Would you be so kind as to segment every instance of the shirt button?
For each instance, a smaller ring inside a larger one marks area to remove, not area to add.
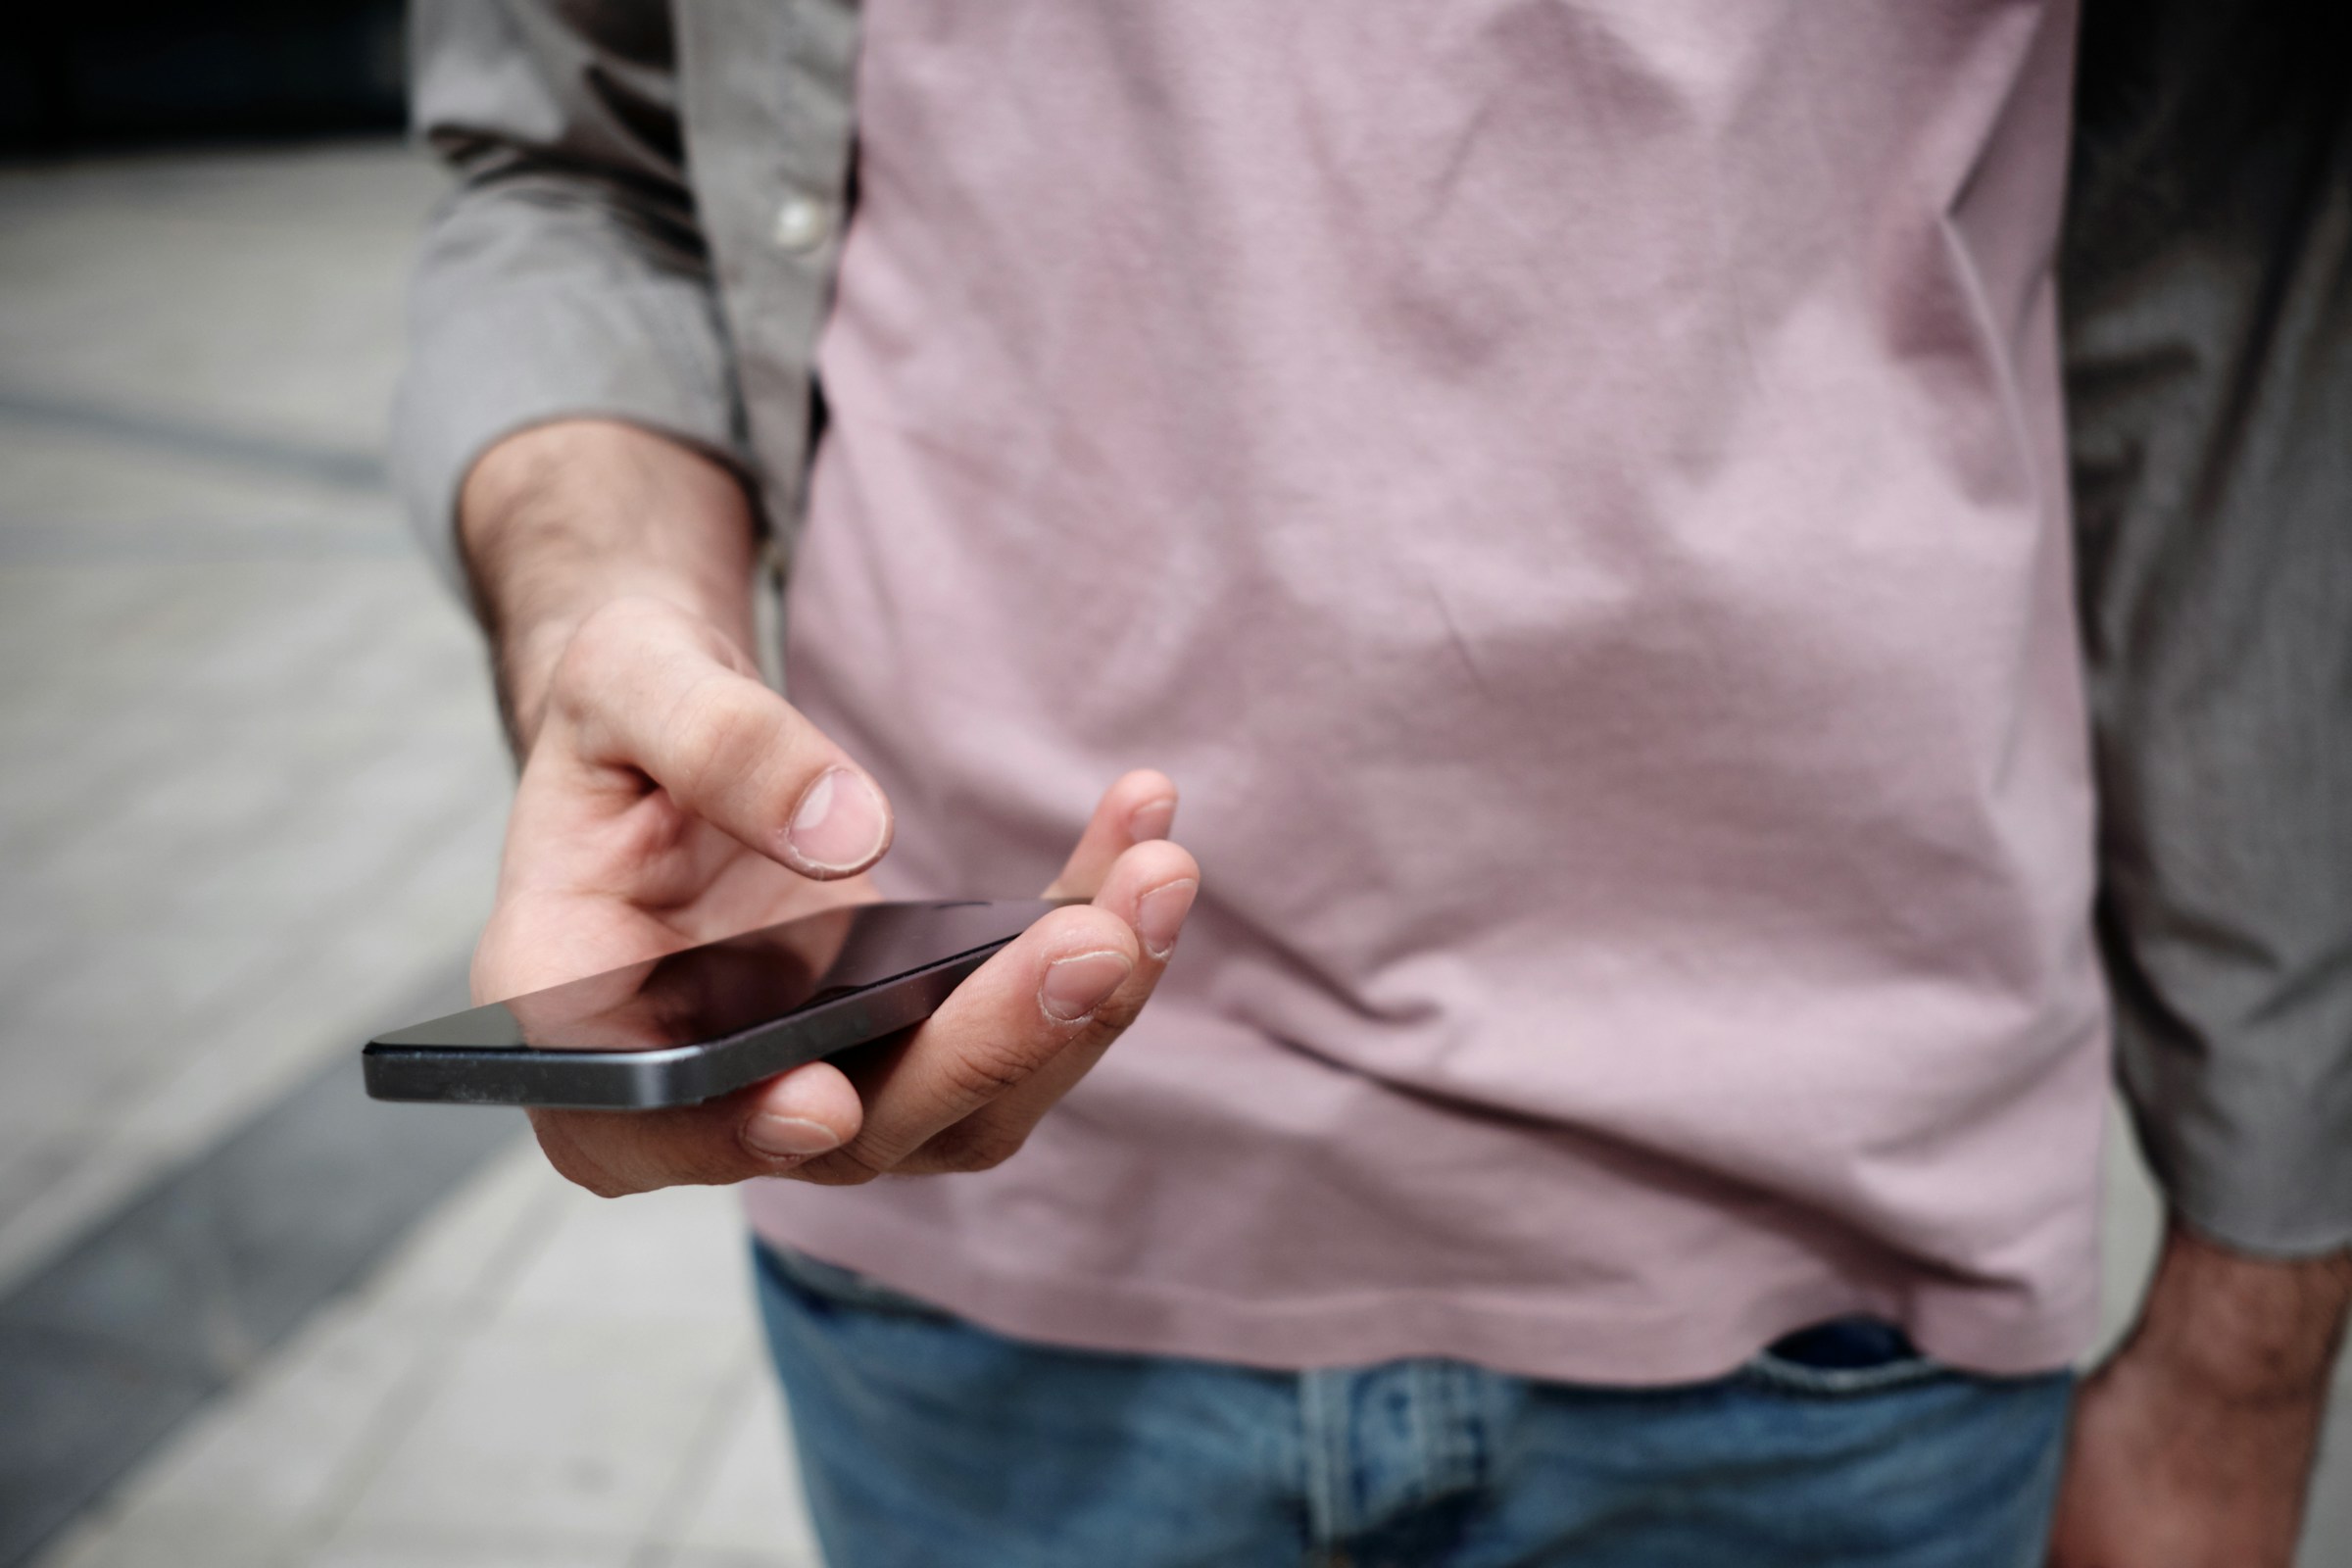
[[[833,229],[833,220],[829,205],[822,199],[805,194],[796,193],[787,198],[778,209],[772,231],[772,239],[779,248],[789,252],[801,253],[815,249],[830,237]]]

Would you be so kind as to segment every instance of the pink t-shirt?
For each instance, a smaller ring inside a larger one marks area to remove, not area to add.
[[[1443,1353],[1537,1376],[1638,1384],[1717,1374],[1790,1327],[1854,1309],[1891,1316],[1933,1353],[1985,1370],[2044,1369],[2078,1353],[2089,1333],[2106,1019],[2090,936],[2091,805],[2071,589],[2051,267],[2066,157],[2074,13],[2066,2],[1214,1],[872,0],[860,77],[860,198],[820,360],[831,414],[789,600],[788,691],[891,792],[901,826],[881,880],[893,895],[1031,895],[1054,872],[1105,783],[1135,764],[1174,775],[1203,892],[1169,975],[1142,1021],[1003,1168],[835,1191],[767,1183],[750,1198],[760,1230],[1018,1336],[1291,1367]]]

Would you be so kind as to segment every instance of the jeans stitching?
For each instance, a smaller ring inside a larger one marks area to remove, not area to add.
[[[1856,1396],[1907,1387],[1950,1375],[1950,1369],[1931,1357],[1917,1355],[1866,1367],[1835,1368],[1808,1366],[1766,1351],[1756,1354],[1740,1368],[1740,1376],[1762,1386],[1826,1396]]]

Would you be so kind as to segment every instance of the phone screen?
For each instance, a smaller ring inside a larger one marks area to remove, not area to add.
[[[866,989],[1009,940],[1054,905],[1044,900],[851,905],[380,1035],[375,1047],[480,1052],[539,1050],[639,1052],[723,1040],[855,991]]]

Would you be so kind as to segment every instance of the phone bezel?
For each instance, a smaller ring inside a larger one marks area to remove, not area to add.
[[[400,1045],[372,1038],[363,1050],[364,1081],[368,1095],[381,1101],[594,1109],[652,1109],[699,1103],[798,1066],[911,1027],[933,1014],[956,986],[1016,937],[1014,933],[717,1039],[645,1051],[526,1050]],[[1061,901],[1008,901],[1004,904],[1035,904],[1040,914]]]

